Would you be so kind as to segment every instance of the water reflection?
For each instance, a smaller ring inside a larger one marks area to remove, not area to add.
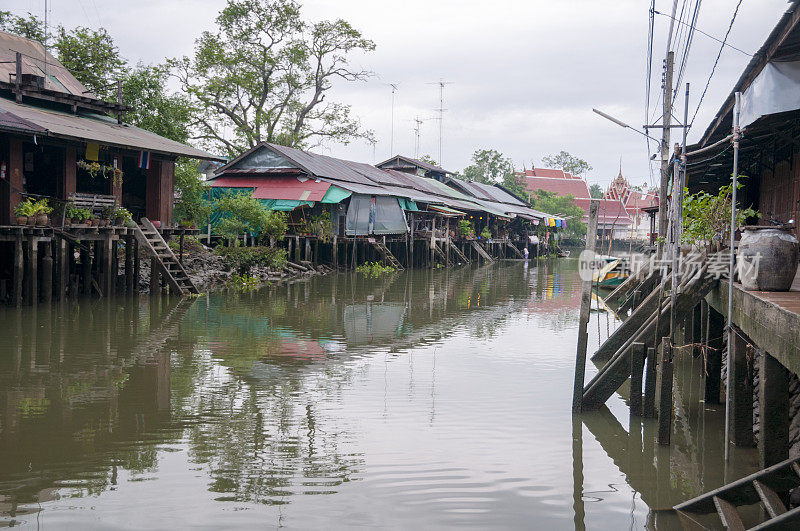
[[[697,410],[697,377],[675,378],[685,389],[676,401],[675,445],[665,458],[648,444],[647,425],[628,434],[617,420],[623,402],[615,397],[607,410],[574,423],[569,411],[580,288],[574,260],[534,263],[510,262],[483,267],[405,272],[377,279],[341,274],[267,288],[257,292],[182,299],[163,297],[74,302],[19,310],[0,309],[3,334],[0,344],[0,525],[49,523],[53,527],[173,526],[204,525],[251,527],[267,524],[305,528],[327,526],[332,518],[353,526],[452,526],[582,528],[596,521],[614,526],[628,521],[660,523],[658,511],[686,495],[718,483],[717,442],[704,433],[716,433],[718,419]],[[598,342],[613,331],[614,317],[597,312]]]

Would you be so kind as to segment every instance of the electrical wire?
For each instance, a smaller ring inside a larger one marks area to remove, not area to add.
[[[743,0],[738,0],[736,7],[725,35],[722,42],[717,56],[711,70],[704,89],[700,97],[692,118],[689,123],[689,128],[690,130],[697,115],[710,84],[710,82],[714,74],[722,53],[726,45],[726,42],[729,36]]]
[[[676,88],[680,87],[685,73],[688,62],[688,58],[693,39],[700,7],[703,0],[696,0],[694,9],[688,31],[687,38],[679,68],[677,80],[675,84],[676,89],[673,95],[673,106],[680,91]]]
[[[649,123],[650,107],[650,99],[652,75],[653,46],[654,30],[654,22],[655,0],[651,0],[651,5],[648,14],[648,35],[647,58],[646,98],[645,101],[645,124]],[[649,183],[651,187],[654,179],[654,174],[652,166],[650,162],[652,155],[649,139],[645,139],[648,155]]]

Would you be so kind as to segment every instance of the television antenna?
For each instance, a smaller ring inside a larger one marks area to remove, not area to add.
[[[438,109],[434,109],[439,113],[438,121],[439,119],[439,147],[438,164],[443,167],[442,145],[443,131],[443,114],[447,109],[443,108],[443,92],[445,85],[453,84],[455,82],[447,81],[439,80],[440,81],[426,83],[439,86],[440,105]]]
[[[391,123],[390,146],[390,152],[389,157],[394,155],[393,143],[394,135],[394,116],[395,98],[395,94],[399,88],[400,83],[384,83],[384,85],[389,86],[391,89],[392,98],[391,96]]]
[[[420,139],[421,127],[423,123],[430,120],[436,118],[428,118],[422,119],[416,116],[413,120],[415,123],[413,129],[415,137],[414,148],[414,158],[417,159],[419,158],[420,144]]]

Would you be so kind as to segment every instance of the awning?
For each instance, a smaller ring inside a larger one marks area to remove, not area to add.
[[[447,214],[454,216],[463,216],[466,214],[458,210],[447,207],[440,205],[432,205],[428,204],[428,209]]]
[[[334,204],[339,203],[343,200],[351,196],[352,192],[343,189],[331,184],[327,191],[320,201],[324,204],[327,203],[332,203]]]
[[[300,206],[306,206],[313,207],[315,201],[304,201],[280,199],[262,199],[259,201],[271,210],[282,211],[291,211]]]
[[[399,196],[398,201],[400,205],[404,210],[411,211],[420,211],[415,201],[400,197]]]

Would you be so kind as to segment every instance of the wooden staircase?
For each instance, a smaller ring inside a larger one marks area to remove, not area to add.
[[[470,240],[472,246],[476,251],[485,261],[490,263],[495,261],[482,246],[475,240]]]
[[[435,256],[439,259],[441,264],[445,265],[449,265],[446,254],[439,245],[438,241],[434,240],[433,244],[433,248]]]
[[[141,224],[135,228],[135,236],[140,245],[155,259],[155,264],[170,286],[175,292],[182,295],[200,293],[189,277],[185,270],[161,235],[147,218],[141,218]]]
[[[602,406],[632,374],[632,344],[639,341],[654,348],[653,338],[660,338],[668,335],[672,302],[667,299],[663,306],[658,299],[659,290],[654,290],[636,310],[604,343],[592,359],[602,359],[605,355],[609,361],[600,370],[584,387],[582,403],[583,410],[595,410]],[[708,268],[707,264],[694,274],[688,273],[679,283],[681,288],[677,298],[676,310],[679,316],[695,307],[716,283],[717,279],[707,274]],[[598,355],[603,351],[603,356]]]
[[[512,249],[519,258],[524,258],[524,256],[522,252],[509,240],[507,240],[506,243],[508,247]]]
[[[462,263],[469,263],[469,261],[467,257],[455,243],[451,244],[451,249],[458,259],[460,259]]]
[[[800,486],[800,456],[782,462],[680,504],[674,507],[681,519],[685,529],[719,529],[719,520],[726,529],[741,530],[747,529],[738,508],[761,503],[764,509],[759,522],[748,529],[800,529],[800,507],[787,510],[789,491]],[[715,513],[719,519],[706,517]]]
[[[369,238],[368,240],[371,245],[382,254],[383,258],[393,267],[398,270],[403,270],[404,268],[402,265],[383,242],[378,240],[374,238]]]

